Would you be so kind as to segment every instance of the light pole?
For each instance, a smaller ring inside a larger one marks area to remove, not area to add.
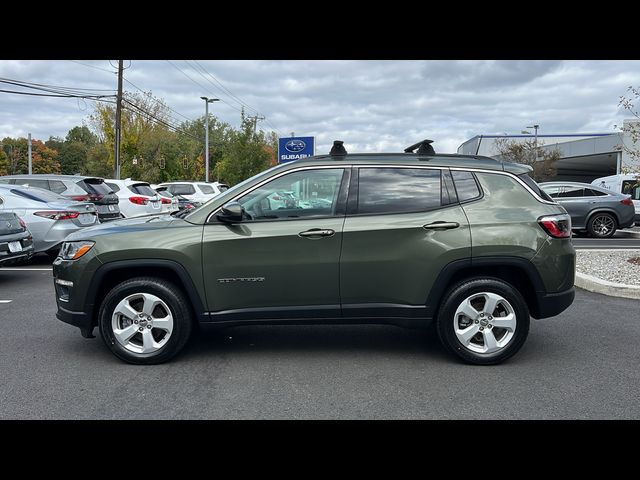
[[[205,182],[209,182],[209,121],[208,108],[208,104],[220,100],[217,98],[213,98],[209,99],[208,97],[199,97],[205,101],[205,163]]]
[[[534,143],[535,158],[537,161],[538,156],[537,145],[537,141],[538,131],[539,125],[537,124],[535,124],[531,126],[527,126],[526,128],[534,128],[535,132]]]

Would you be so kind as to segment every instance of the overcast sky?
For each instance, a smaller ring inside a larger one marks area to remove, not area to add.
[[[527,126],[538,123],[540,134],[613,132],[627,115],[618,105],[619,97],[626,94],[627,86],[640,86],[640,61],[399,61],[299,61],[247,61],[125,60],[124,90],[137,91],[133,85],[164,100],[172,110],[172,124],[204,115],[203,95],[223,100],[210,105],[210,112],[234,126],[239,126],[241,101],[250,116],[258,112],[267,119],[259,123],[259,128],[276,131],[279,136],[316,136],[316,153],[327,153],[334,139],[344,140],[348,152],[400,151],[405,147],[425,138],[433,139],[436,152],[455,152],[461,143],[478,134],[519,134]],[[45,141],[51,136],[64,137],[70,128],[85,123],[95,103],[78,99],[35,97],[0,92],[0,138],[31,135]],[[106,94],[115,93],[117,82],[113,60],[58,60],[34,61],[0,60],[0,78],[73,88],[104,89]],[[30,91],[1,82],[0,89]]]

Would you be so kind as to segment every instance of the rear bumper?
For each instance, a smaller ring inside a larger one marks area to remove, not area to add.
[[[575,288],[571,287],[570,289],[561,292],[553,293],[537,293],[537,308],[535,312],[532,311],[531,314],[534,318],[539,319],[546,318],[558,315],[565,310],[572,304],[575,297]]]

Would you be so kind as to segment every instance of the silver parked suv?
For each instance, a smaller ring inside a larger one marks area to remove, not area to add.
[[[572,229],[578,232],[587,232],[590,236],[598,238],[607,238],[613,236],[616,230],[633,226],[635,211],[634,205],[629,195],[622,194],[600,187],[589,184],[574,182],[547,182],[539,184],[540,188],[554,200],[565,208],[571,217]]]
[[[35,174],[31,175],[13,175],[0,177],[0,183],[37,187],[57,193],[71,200],[93,203],[96,207],[100,222],[114,220],[122,218],[119,206],[119,197],[105,184],[104,179],[95,177],[64,175]]]

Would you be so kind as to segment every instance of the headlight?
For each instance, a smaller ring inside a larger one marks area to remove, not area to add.
[[[76,242],[64,242],[61,248],[59,256],[65,260],[75,260],[81,257],[85,254],[94,246],[95,242],[89,241],[78,241]]]

